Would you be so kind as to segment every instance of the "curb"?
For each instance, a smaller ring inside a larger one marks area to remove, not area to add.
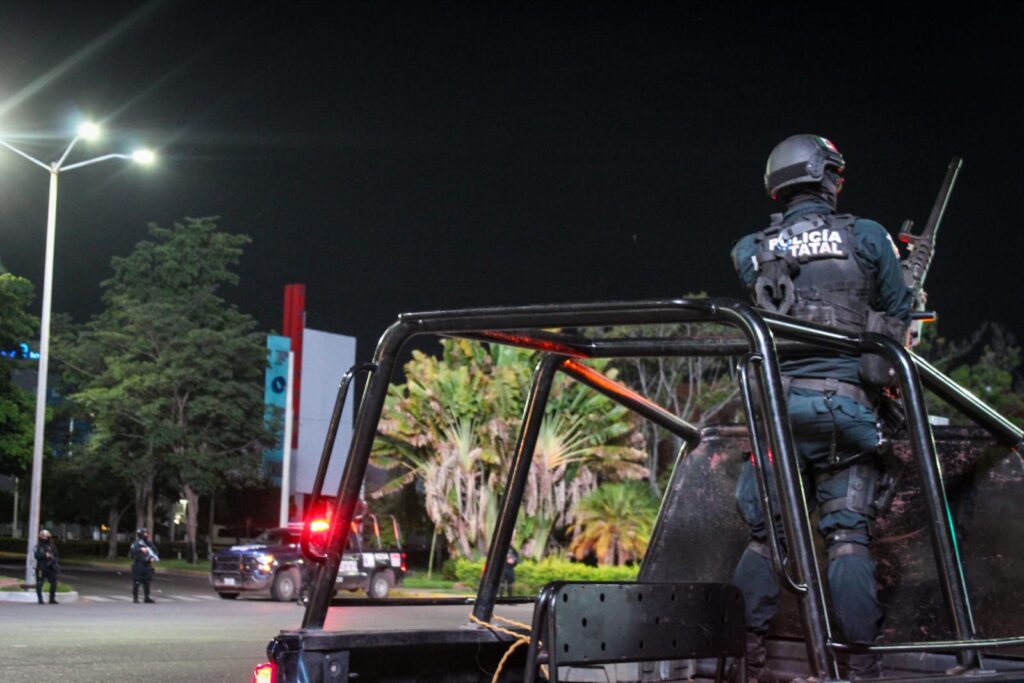
[[[37,594],[33,591],[21,591],[17,592],[9,591],[0,591],[0,602],[37,603]],[[58,593],[57,596],[58,603],[73,603],[79,601],[79,594],[75,591],[64,593]]]

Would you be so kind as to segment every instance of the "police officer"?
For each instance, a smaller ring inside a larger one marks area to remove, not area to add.
[[[42,529],[39,533],[38,542],[34,550],[34,555],[36,562],[36,591],[39,604],[44,604],[42,589],[44,581],[49,582],[49,604],[58,604],[55,597],[59,567],[59,558],[57,550],[48,530]]]
[[[144,528],[139,528],[136,533],[137,537],[130,549],[130,555],[133,561],[132,566],[133,590],[133,603],[139,603],[139,589],[140,583],[144,590],[144,603],[154,603],[150,596],[150,583],[153,572],[153,565],[159,558],[154,547],[150,541],[148,530]]]
[[[844,158],[829,139],[811,135],[795,135],[777,145],[768,159],[764,180],[769,196],[783,204],[783,213],[773,215],[770,227],[742,238],[731,252],[736,272],[760,308],[853,333],[875,331],[904,340],[911,309],[911,294],[902,279],[898,251],[886,230],[876,222],[836,212],[837,198],[843,185]],[[828,561],[828,583],[838,624],[849,643],[872,643],[879,635],[884,614],[877,597],[875,568],[870,545],[879,475],[878,448],[881,442],[876,410],[882,387],[890,381],[891,369],[878,357],[821,352],[781,363],[790,421],[806,489],[815,493],[809,507],[818,507],[818,530],[825,539]],[[779,591],[766,544],[766,530],[752,462],[746,463],[737,484],[737,507],[750,528],[750,542],[736,567],[734,581],[746,600],[748,675],[751,680],[770,680],[763,639],[777,610]],[[849,658],[851,679],[880,676],[879,657],[863,655]]]

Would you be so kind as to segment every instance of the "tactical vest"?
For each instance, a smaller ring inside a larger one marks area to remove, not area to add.
[[[754,240],[756,251],[754,265],[757,275],[752,293],[756,304],[766,310],[829,326],[852,333],[862,333],[867,327],[873,288],[873,283],[858,263],[853,251],[853,226],[857,219],[849,214],[825,214],[811,213],[790,224],[784,223],[782,214],[773,214],[770,227],[756,234]]]

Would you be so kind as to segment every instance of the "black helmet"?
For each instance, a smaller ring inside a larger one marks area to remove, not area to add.
[[[813,135],[795,135],[786,139],[775,147],[768,158],[764,178],[765,187],[769,195],[774,199],[781,188],[802,184],[819,184],[825,177],[826,168],[831,167],[838,173],[842,172],[845,166],[845,160],[833,143],[825,138]]]
[[[144,536],[148,534],[148,530],[145,528],[141,528],[137,529],[136,534],[138,539],[142,539]]]

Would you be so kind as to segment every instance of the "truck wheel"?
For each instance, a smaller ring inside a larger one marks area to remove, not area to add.
[[[219,592],[218,594],[220,598],[224,599],[233,600],[237,598],[240,593],[230,592]]]
[[[390,570],[378,571],[371,577],[367,591],[368,596],[373,599],[383,599],[387,597],[390,589],[394,582],[393,575]]]
[[[271,589],[271,595],[274,600],[279,601],[293,601],[297,597],[300,585],[300,579],[296,571],[291,569],[287,570],[279,570],[276,574]]]

